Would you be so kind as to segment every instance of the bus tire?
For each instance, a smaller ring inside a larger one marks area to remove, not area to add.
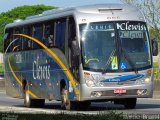
[[[67,110],[71,110],[71,108],[72,106],[71,107],[72,103],[69,99],[68,96],[68,91],[64,88],[62,88],[61,93],[61,108]]]
[[[134,109],[136,106],[137,98],[127,98],[129,99],[125,99],[124,105],[126,109]]]
[[[34,99],[30,98],[30,96],[28,92],[26,91],[25,90],[24,102],[24,106],[29,107],[29,108],[32,107],[36,107],[40,108],[44,107],[45,103],[45,99]]]
[[[29,107],[33,107],[35,102],[34,99],[31,99],[29,94],[26,89],[24,92],[24,106]]]

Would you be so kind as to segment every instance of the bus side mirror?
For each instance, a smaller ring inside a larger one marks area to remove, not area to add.
[[[73,56],[79,56],[80,55],[80,51],[78,43],[76,40],[73,40],[72,43],[72,48]]]
[[[152,40],[152,52],[153,56],[157,56],[158,54],[158,41],[154,40]]]

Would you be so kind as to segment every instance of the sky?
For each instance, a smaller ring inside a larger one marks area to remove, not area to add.
[[[62,7],[62,8],[67,7],[79,6],[83,5],[94,4],[112,3],[121,3],[121,1],[119,0],[0,0],[0,13],[3,12],[7,12],[7,11],[19,6],[28,5],[32,5],[43,4],[49,6],[47,5],[51,6]]]

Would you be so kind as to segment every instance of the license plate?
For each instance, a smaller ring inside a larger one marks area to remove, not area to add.
[[[117,94],[122,94],[126,93],[126,89],[124,88],[116,88],[115,90],[114,88],[114,93]]]

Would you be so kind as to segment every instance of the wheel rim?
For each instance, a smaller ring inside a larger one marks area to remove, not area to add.
[[[67,90],[62,90],[62,108],[68,109],[67,108],[68,104],[69,106],[68,95]]]
[[[27,107],[30,102],[30,97],[27,91],[26,90],[25,97],[25,104]]]

